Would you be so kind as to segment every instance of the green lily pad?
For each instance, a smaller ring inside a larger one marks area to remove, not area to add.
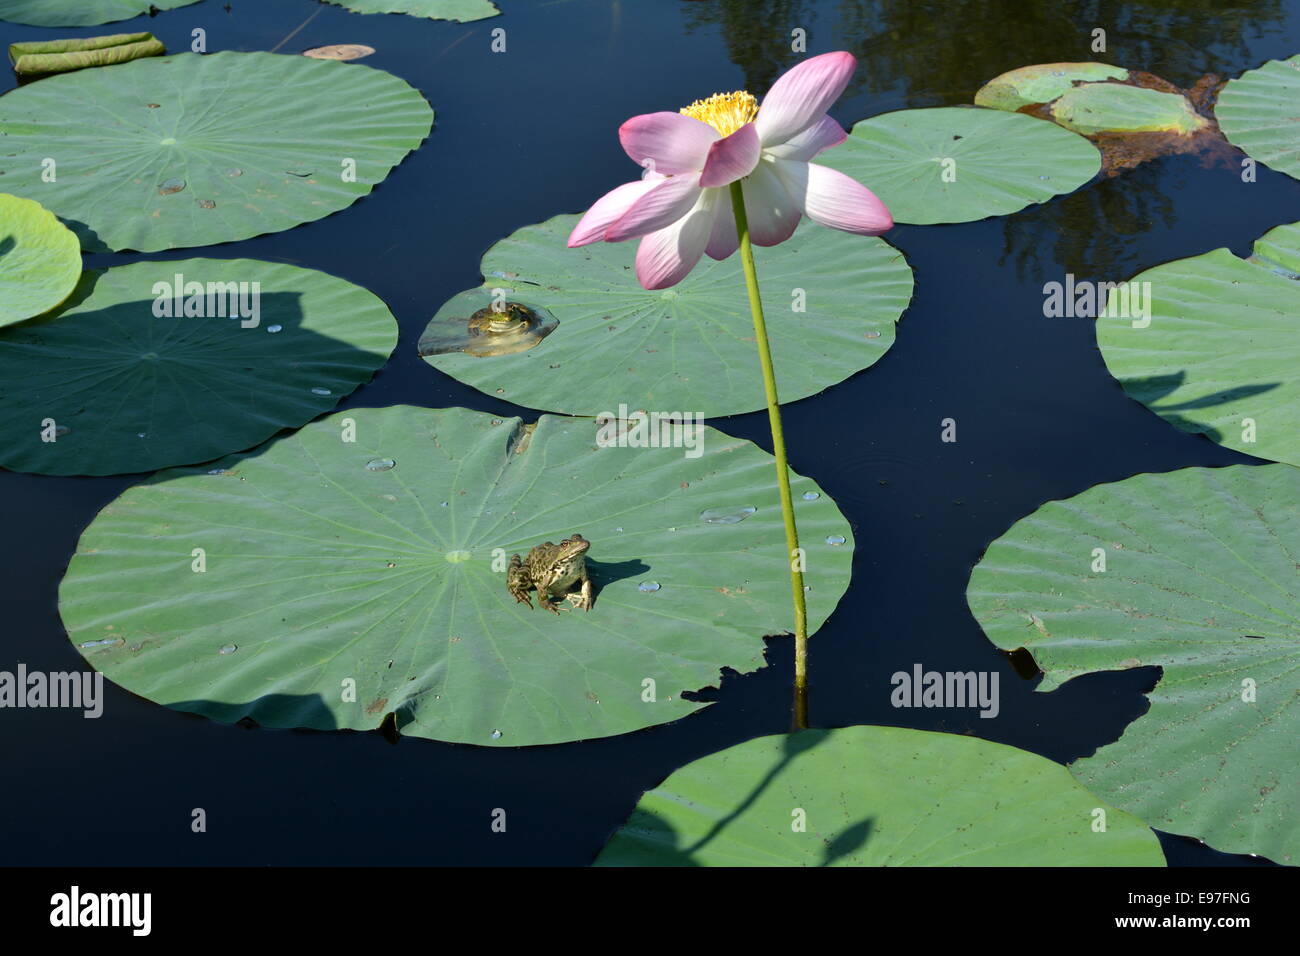
[[[972,575],[967,594],[971,610],[993,643],[1004,649],[1027,647],[1046,676],[1038,690],[1047,690],[1086,672],[1158,665],[1164,672],[1149,696],[1150,710],[1127,727],[1120,739],[1070,766],[1079,780],[1097,794],[1163,830],[1199,837],[1223,852],[1259,854],[1280,862],[1294,862],[1300,843],[1293,812],[1300,795],[1300,769],[1295,760],[1295,742],[1300,731],[1300,672],[1297,642],[1300,606],[1296,559],[1300,552],[1300,470],[1286,465],[1186,469],[1096,486],[1066,501],[1050,502],[1019,522],[991,545]]]
[[[1242,261],[1225,248],[1157,266],[1136,276],[1129,284],[1129,298],[1150,283],[1150,318],[1121,317],[1134,309],[1115,308],[1115,316],[1100,315],[1096,323],[1097,340],[1108,367],[1127,393],[1182,430],[1204,434],[1222,445],[1259,457],[1300,465],[1300,386],[1294,373],[1300,362],[1300,222],[1274,228],[1255,243],[1255,256]]]
[[[169,10],[194,4],[199,0],[0,0],[0,20],[36,26],[59,27],[90,26],[132,18],[149,12],[152,7],[161,10]]]
[[[1185,96],[1175,93],[1165,92],[1117,83],[1091,83],[1068,90],[1051,105],[1051,113],[1054,120],[1065,128],[1084,135],[1118,132],[1170,132],[1190,134],[1209,125],[1209,120],[1197,113]]]
[[[1110,79],[1126,80],[1129,75],[1129,70],[1097,62],[1039,64],[1018,68],[1004,73],[987,82],[975,95],[974,103],[978,106],[1015,112],[1025,106],[1051,102],[1072,88],[1075,82],[1092,82]]]
[[[566,214],[519,230],[487,251],[482,262],[483,286],[455,296],[441,307],[424,334],[421,351],[461,336],[474,313],[492,306],[497,288],[504,297],[559,323],[535,347],[509,354],[478,356],[458,351],[424,355],[429,364],[474,388],[524,406],[574,414],[619,414],[619,405],[633,399],[643,408],[725,416],[766,407],[739,255],[720,262],[707,258],[683,281],[668,291],[644,291],[632,272],[632,244],[597,244],[568,250],[566,240],[579,217]],[[913,276],[901,252],[883,241],[826,229],[805,221],[785,244],[754,250],[782,401],[789,402],[815,394],[873,364],[893,344],[895,323],[911,298]]]
[[[204,56],[188,53],[53,76],[0,96],[0,128],[5,134],[0,167],[7,190],[45,203],[79,233],[84,249],[153,251],[243,239],[313,221],[345,208],[367,193],[428,134],[434,114],[423,97],[400,78],[368,66],[267,53],[226,51]],[[46,181],[51,159],[56,183]]]
[[[0,327],[22,321],[54,308],[71,294],[81,273],[81,253],[76,237],[52,214],[37,202],[0,193]]]
[[[1070,191],[1089,181],[1100,170],[1100,153],[1083,137],[1022,114],[971,107],[945,107],[904,110],[884,114],[856,123],[845,143],[819,156],[817,162],[839,170],[868,186],[889,208],[896,222],[923,224],[963,222],[1012,213]]]
[[[371,376],[388,358],[397,340],[397,324],[385,305],[369,291],[321,272],[256,260],[191,259],[140,263],[84,273],[73,295],[57,310],[0,331],[0,466],[16,471],[63,475],[100,475],[148,471],[172,465],[205,461],[253,446],[286,427],[295,427],[328,410]],[[203,296],[183,296],[179,318],[173,293],[177,275],[203,286]],[[234,291],[217,284],[209,306],[208,284],[234,283]]]
[[[1294,178],[1300,178],[1300,111],[1295,107],[1300,100],[1300,54],[1286,60],[1272,61],[1229,82],[1220,94],[1215,109],[1215,115],[1226,138],[1253,158]]]
[[[256,451],[205,468],[169,471],[126,491],[94,520],[82,537],[60,590],[60,610],[72,642],[109,679],[151,700],[230,723],[246,716],[267,727],[375,729],[390,712],[405,735],[492,746],[534,745],[619,734],[683,717],[707,705],[680,695],[717,682],[723,666],[747,673],[763,665],[763,636],[781,633],[792,623],[787,560],[772,458],[752,444],[704,427],[699,456],[682,447],[598,447],[598,426],[592,420],[545,416],[534,426],[463,409],[432,410],[401,406],[336,413]],[[516,602],[507,589],[506,558],[576,532],[592,542],[587,561],[597,588],[593,607],[554,614]],[[806,550],[810,630],[821,625],[849,585],[852,546],[849,526],[832,501],[810,480],[794,476],[793,489]],[[195,548],[203,549],[206,571],[192,571]]]
[[[365,14],[398,13],[438,20],[448,20],[463,22],[479,20],[498,15],[500,11],[488,0],[326,0],[326,2],[345,7],[353,12]]]
[[[596,865],[855,866],[1164,866],[1156,835],[1139,819],[1105,804],[1079,786],[1064,767],[1038,755],[972,737],[894,727],[860,726],[757,738],[689,763],[643,797],[627,824],[615,834],[597,859]]]

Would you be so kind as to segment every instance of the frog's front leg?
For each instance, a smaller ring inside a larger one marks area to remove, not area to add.
[[[556,605],[552,602],[550,594],[543,588],[538,588],[537,591],[538,600],[541,607],[558,615],[561,613]]]
[[[580,573],[581,589],[569,594],[568,599],[575,609],[582,609],[590,611],[594,598],[594,585],[585,566]]]
[[[507,572],[507,584],[510,594],[516,598],[517,603],[526,603],[531,609],[533,606],[528,592],[532,586],[531,579],[518,554],[514,554],[511,559]]]

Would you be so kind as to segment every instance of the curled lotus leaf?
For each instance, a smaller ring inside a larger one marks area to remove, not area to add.
[[[1117,83],[1092,83],[1072,88],[1051,104],[1051,117],[1064,128],[1086,135],[1109,133],[1162,132],[1189,135],[1210,126],[1210,120],[1198,113],[1185,95]]]
[[[1129,70],[1102,63],[1092,62],[1034,64],[1011,70],[989,81],[975,93],[974,102],[978,106],[1015,112],[1026,106],[1048,103],[1056,99],[1080,82],[1092,82],[1113,79],[1126,80],[1129,75]]]
[[[77,237],[50,212],[35,201],[0,193],[0,327],[31,318],[56,307],[72,293],[81,274],[82,259]]]

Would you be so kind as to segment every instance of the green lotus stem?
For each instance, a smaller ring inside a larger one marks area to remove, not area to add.
[[[778,485],[789,555],[795,622],[795,666],[793,723],[795,729],[807,729],[807,629],[805,596],[802,572],[798,569],[802,562],[797,559],[799,544],[789,480],[789,466],[785,447],[776,381],[763,312],[744,203],[742,182],[738,180],[730,185],[732,203],[739,240],[739,250],[745,276],[764,384],[778,480]]]

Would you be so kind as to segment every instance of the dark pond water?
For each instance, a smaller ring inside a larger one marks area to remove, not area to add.
[[[879,723],[975,734],[1067,762],[1113,740],[1143,708],[1153,669],[1080,678],[1052,694],[1035,694],[972,620],[963,595],[970,570],[988,543],[1041,503],[1139,473],[1255,461],[1175,429],[1126,397],[1105,370],[1088,320],[1043,318],[1041,285],[1065,276],[1121,281],[1154,264],[1224,246],[1242,255],[1267,228],[1300,218],[1300,183],[1260,166],[1257,183],[1242,184],[1238,171],[1173,156],[1008,218],[951,226],[898,226],[888,237],[910,260],[918,287],[890,352],[873,369],[784,411],[792,464],[821,483],[853,523],[858,544],[850,593],[812,643],[811,716],[815,726]],[[209,49],[297,51],[326,43],[367,43],[379,51],[365,63],[398,74],[423,91],[438,111],[433,136],[366,200],[320,222],[242,243],[172,254],[280,260],[330,272],[375,291],[400,319],[403,337],[389,365],[341,406],[462,406],[533,420],[538,415],[469,390],[418,360],[414,342],[440,302],[479,281],[478,260],[487,246],[521,226],[580,209],[636,172],[614,136],[623,119],[743,86],[760,93],[795,59],[786,41],[793,26],[808,30],[810,53],[848,48],[861,58],[855,84],[832,112],[845,125],[891,109],[967,103],[984,80],[1021,64],[1088,59],[1092,29],[1107,29],[1107,61],[1150,71],[1186,87],[1208,70],[1227,76],[1300,51],[1300,2],[1205,0],[1133,2],[701,0],[499,0],[504,17],[463,25],[359,14],[300,0],[209,0],[193,7],[106,28],[55,31],[0,24],[0,42],[150,28],[175,52],[188,48],[191,29],[206,28]],[[2,862],[14,864],[588,864],[645,790],[691,759],[788,727],[792,644],[773,641],[766,670],[723,680],[713,706],[681,722],[613,739],[534,749],[492,750],[368,734],[246,730],[171,711],[106,684],[106,716],[92,722],[71,711],[5,711],[0,755],[5,771]],[[57,585],[83,527],[135,478],[57,478],[0,473],[5,623],[0,666],[69,671],[83,666],[56,616]],[[995,670],[1001,674],[1002,712],[990,721],[971,711],[893,710],[888,675],[917,663],[938,670]],[[1186,838],[1161,837],[1174,864],[1241,863]],[[769,448],[763,413],[711,422]],[[491,808],[509,810],[509,835],[489,832]],[[189,833],[191,808],[207,808],[209,834]],[[958,444],[939,442],[939,421],[958,419]],[[507,29],[508,53],[490,53],[490,30]],[[141,256],[92,256],[88,265],[105,267]]]

